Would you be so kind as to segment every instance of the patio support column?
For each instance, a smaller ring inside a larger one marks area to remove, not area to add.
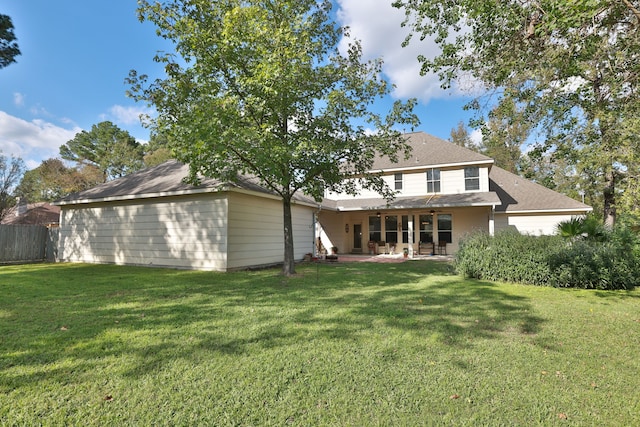
[[[494,236],[495,231],[495,227],[494,214],[495,206],[491,206],[490,208],[489,217],[489,225],[488,223],[489,229],[489,234],[490,236]]]
[[[412,259],[414,255],[413,248],[413,235],[414,225],[413,221],[414,215],[409,213],[408,218],[408,256]]]

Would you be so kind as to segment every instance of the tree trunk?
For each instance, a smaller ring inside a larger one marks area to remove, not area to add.
[[[606,173],[604,187],[603,192],[604,212],[603,210],[604,218],[604,223],[606,227],[611,228],[615,225],[616,218],[615,199],[615,173],[613,168]]]
[[[290,276],[295,274],[294,244],[293,237],[291,202],[290,198],[283,198],[283,208],[284,230],[284,261],[282,273],[285,276]]]

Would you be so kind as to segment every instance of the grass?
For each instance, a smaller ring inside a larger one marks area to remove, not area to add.
[[[227,274],[128,267],[62,264],[0,267],[0,425],[336,425],[341,426],[410,425],[598,425],[639,425],[640,419],[640,292],[607,292],[545,288],[467,280],[449,274],[447,264],[426,261],[397,264],[368,264],[300,265],[297,276],[286,280],[275,270]]]

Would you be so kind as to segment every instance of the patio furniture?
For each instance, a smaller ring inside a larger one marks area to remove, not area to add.
[[[437,245],[438,253],[438,254],[443,255],[447,255],[446,248],[447,242],[445,241],[439,241]]]
[[[418,249],[418,255],[431,255],[435,253],[434,248],[434,243],[432,242],[419,242]]]

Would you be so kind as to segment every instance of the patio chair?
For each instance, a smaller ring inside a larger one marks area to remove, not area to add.
[[[431,255],[435,253],[434,248],[434,243],[432,242],[419,242],[418,249],[418,255]]]
[[[437,247],[438,253],[438,254],[443,255],[447,255],[446,248],[447,242],[445,241],[438,241]]]

